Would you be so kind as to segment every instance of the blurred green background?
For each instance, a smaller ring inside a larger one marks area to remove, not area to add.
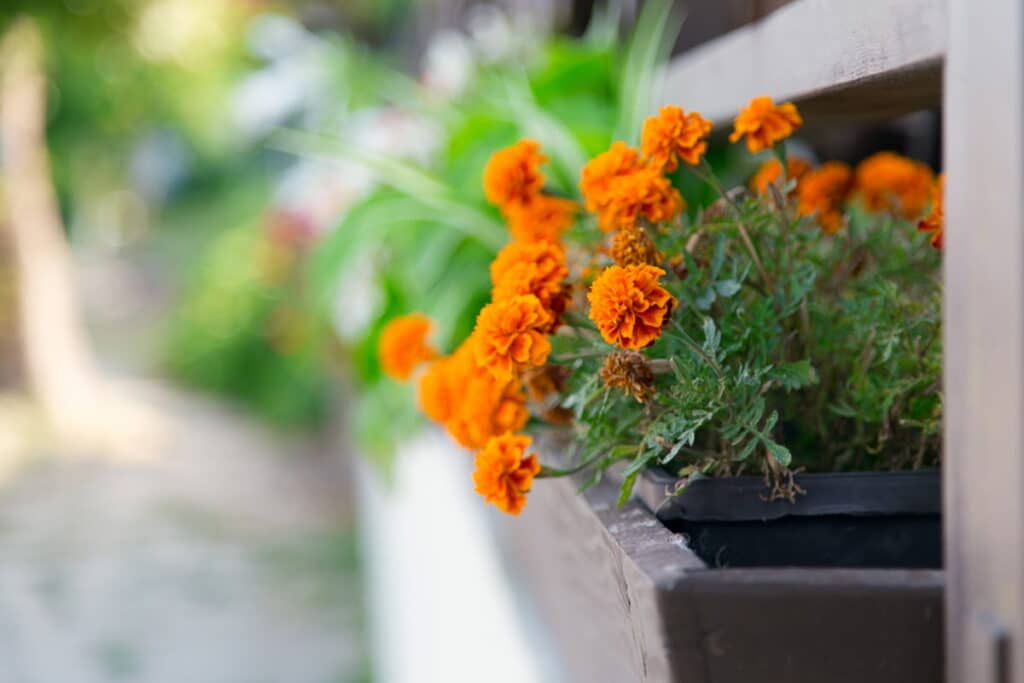
[[[450,349],[467,333],[489,287],[486,264],[506,239],[499,215],[483,198],[480,173],[491,152],[526,135],[540,140],[550,155],[553,187],[571,194],[580,165],[626,131],[638,131],[653,69],[666,55],[674,28],[666,3],[656,3],[624,49],[620,15],[586,9],[586,22],[552,2],[542,17],[483,4],[458,11],[459,21],[447,24],[442,5],[404,1],[262,2],[255,0],[13,0],[0,9],[4,30],[19,16],[32,16],[44,34],[49,91],[47,135],[66,235],[78,255],[126,257],[143,266],[155,295],[135,330],[100,336],[100,346],[124,347],[118,358],[235,402],[282,428],[322,428],[348,409],[362,448],[386,463],[395,443],[418,425],[411,395],[380,376],[374,351],[381,323],[397,313],[420,310],[443,322],[441,345]],[[575,26],[574,38],[557,32]]]

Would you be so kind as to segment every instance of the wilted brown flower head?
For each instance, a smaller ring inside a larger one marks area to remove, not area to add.
[[[654,395],[654,374],[648,365],[646,359],[643,354],[633,351],[614,351],[607,356],[599,374],[606,387],[618,389],[632,396],[640,403],[646,403]]]
[[[658,250],[645,229],[639,226],[618,229],[613,238],[613,242],[610,250],[610,254],[615,263],[621,266],[642,265],[659,265],[664,258]]]

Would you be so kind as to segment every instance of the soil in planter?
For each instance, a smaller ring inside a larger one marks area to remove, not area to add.
[[[689,547],[711,567],[817,567],[938,569],[942,564],[942,544],[941,515],[889,515],[883,516],[825,515],[812,517],[789,516],[764,521],[696,522],[676,519],[666,522],[670,529],[687,536]]]

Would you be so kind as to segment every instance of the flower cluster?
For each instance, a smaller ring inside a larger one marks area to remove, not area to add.
[[[797,190],[798,202],[797,208],[800,215],[816,217],[818,223],[826,233],[835,234],[842,228],[843,220],[842,209],[853,188],[853,177],[849,166],[841,162],[830,161],[813,170],[809,171],[798,180]]]
[[[518,296],[527,295],[535,296],[550,319],[547,331],[552,332],[558,325],[561,313],[566,309],[570,295],[566,282],[568,271],[564,249],[560,244],[545,239],[531,242],[513,242],[501,250],[490,266],[492,285],[492,300],[496,302],[506,301]]]
[[[424,413],[434,421],[444,426],[450,435],[463,447],[472,449],[481,448],[491,437],[523,428],[528,418],[525,397],[520,384],[510,379],[502,380],[477,364],[472,346],[464,343],[452,355],[438,360],[431,364],[419,379],[419,402]]]
[[[572,469],[605,468],[622,452],[642,464],[689,458],[688,471],[704,474],[740,471],[746,459],[757,457],[768,477],[786,477],[791,453],[775,440],[782,410],[789,410],[787,428],[799,422],[801,412],[829,407],[847,414],[889,410],[872,417],[882,439],[893,438],[893,410],[916,410],[906,424],[935,425],[935,401],[904,389],[936,386],[935,381],[877,382],[866,386],[894,392],[880,399],[855,382],[849,363],[872,363],[900,352],[896,336],[885,337],[886,353],[873,354],[876,321],[857,319],[876,302],[850,306],[835,295],[882,296],[879,310],[894,308],[888,323],[896,329],[905,324],[934,332],[933,319],[916,315],[903,290],[881,280],[927,251],[912,231],[898,237],[899,263],[883,248],[823,237],[857,227],[847,219],[852,201],[871,212],[913,221],[937,248],[943,237],[942,179],[921,164],[891,153],[877,153],[854,168],[836,160],[819,164],[787,154],[780,144],[803,124],[795,105],[758,97],[741,110],[730,138],[754,153],[773,150],[744,188],[725,192],[705,159],[712,122],[670,105],[645,121],[637,148],[617,141],[581,168],[580,202],[548,192],[543,167],[547,160],[538,143],[527,139],[494,153],[483,173],[485,195],[506,218],[510,239],[490,263],[491,299],[479,312],[472,332],[451,355],[440,357],[425,341],[432,323],[419,313],[394,320],[380,338],[380,361],[387,375],[406,380],[425,365],[418,379],[420,409],[475,455],[474,486],[483,499],[509,515],[522,512],[534,479],[566,473],[541,466],[523,430],[531,414],[550,423],[571,427],[592,456]],[[676,181],[687,172],[709,183],[720,195],[709,209],[689,215]],[[921,359],[929,345],[912,340],[904,350],[928,373],[932,367]],[[821,358],[832,358],[836,368],[824,382],[814,370]],[[803,403],[786,395],[821,383],[820,393]],[[579,220],[584,238],[566,245],[562,235]],[[871,268],[879,280],[861,288],[852,280]],[[810,325],[819,325],[831,338],[817,349]],[[917,453],[927,448],[935,432],[923,432]],[[861,439],[866,429],[860,422],[848,430]],[[884,371],[895,372],[907,364],[892,363]]]
[[[891,152],[879,152],[862,161],[856,169],[856,186],[858,195],[868,209],[875,211],[890,211],[910,220],[917,218],[926,207],[931,197],[934,180],[932,171],[926,165]]]
[[[941,177],[937,181],[926,165],[891,152],[879,152],[861,161],[855,169],[840,161],[828,161],[815,168],[799,157],[788,158],[786,180],[796,181],[792,191],[797,200],[796,209],[799,214],[813,219],[827,234],[837,234],[844,226],[844,210],[851,201],[858,201],[870,212],[892,214],[907,220],[919,218],[929,205],[932,211],[920,222],[920,231],[929,233],[931,244],[937,248],[942,248],[942,230]],[[773,156],[760,166],[749,181],[749,188],[764,195],[769,186],[782,180],[781,163]]]
[[[506,218],[512,238],[519,242],[557,241],[563,232],[572,224],[577,207],[574,201],[543,193],[546,177],[539,168],[549,160],[540,150],[540,144],[532,140],[523,140],[494,154],[485,168],[483,178],[486,199],[498,208]]]
[[[661,108],[657,116],[649,118],[644,125],[640,152],[622,142],[615,142],[609,150],[599,155],[583,167],[580,186],[587,210],[598,215],[600,227],[606,231],[635,227],[641,218],[652,224],[670,222],[686,207],[680,194],[666,174],[677,170],[681,161],[692,166],[700,163],[707,148],[707,139],[713,124],[694,112],[687,113],[679,107],[667,106]]]

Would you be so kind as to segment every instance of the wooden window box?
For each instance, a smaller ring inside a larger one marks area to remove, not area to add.
[[[651,477],[639,487],[640,496],[619,509],[615,504],[618,486],[606,480],[579,495],[576,482],[566,479],[537,482],[524,513],[504,524],[510,549],[574,681],[677,681],[689,683],[748,683],[755,680],[818,683],[932,683],[943,680],[943,571],[936,569],[774,567],[712,568],[688,547],[685,536],[671,531],[641,500],[665,484]]]

